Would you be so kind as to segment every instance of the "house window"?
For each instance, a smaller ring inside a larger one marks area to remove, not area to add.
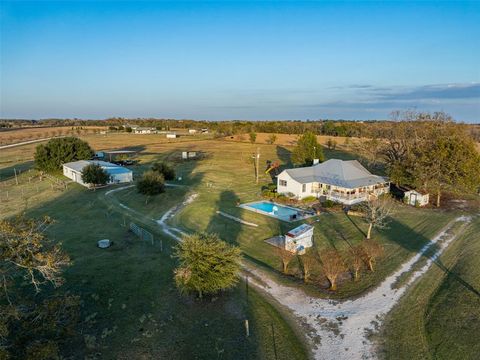
[[[285,186],[286,188],[287,184],[287,181],[285,180],[280,180],[279,183],[280,186]]]
[[[302,184],[302,192],[306,192],[306,184]]]

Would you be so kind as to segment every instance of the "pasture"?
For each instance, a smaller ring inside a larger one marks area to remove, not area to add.
[[[448,248],[445,252],[434,264],[424,277],[419,280],[407,293],[395,308],[387,316],[380,334],[376,336],[382,357],[388,359],[477,359],[480,352],[480,346],[475,336],[480,330],[480,268],[479,264],[480,244],[478,235],[480,231],[480,221],[477,216],[464,234]]]
[[[140,163],[132,168],[137,177],[156,160],[165,159],[175,164],[177,175],[183,179],[175,182],[180,187],[168,188],[164,194],[147,198],[130,188],[105,195],[109,189],[90,191],[76,184],[69,184],[67,190],[52,186],[49,181],[28,180],[35,144],[1,151],[0,170],[3,179],[0,196],[3,204],[0,217],[11,216],[23,210],[30,216],[50,215],[57,221],[50,231],[72,257],[74,263],[66,272],[67,283],[62,290],[81,294],[85,301],[83,315],[92,322],[85,325],[94,344],[87,352],[103,351],[113,358],[139,357],[153,354],[157,357],[188,358],[194,352],[201,358],[272,358],[276,349],[279,359],[305,358],[307,353],[295,326],[277,305],[268,302],[251,288],[247,299],[243,281],[235,290],[206,301],[179,296],[171,276],[176,261],[170,257],[174,241],[162,233],[156,222],[167,211],[191,194],[198,194],[197,199],[181,210],[171,221],[172,225],[186,231],[206,231],[218,233],[222,239],[241,246],[246,263],[263,268],[278,281],[303,288],[308,293],[319,297],[346,298],[358,296],[378,284],[408,258],[415,253],[457,213],[434,209],[418,209],[400,205],[388,228],[374,233],[374,238],[384,245],[385,254],[380,260],[374,273],[364,272],[357,283],[344,276],[336,293],[329,292],[319,268],[315,269],[313,283],[305,285],[301,280],[301,271],[297,260],[292,260],[286,276],[280,273],[281,265],[272,248],[263,240],[287,231],[301,223],[287,223],[238,208],[236,204],[260,199],[262,186],[272,182],[270,176],[264,172],[267,160],[278,161],[284,166],[289,166],[291,145],[284,143],[274,145],[208,138],[199,136],[168,139],[161,135],[136,135],[119,133],[104,135],[88,134],[82,137],[96,150],[128,148],[138,150]],[[307,221],[315,226],[315,246],[317,251],[332,247],[342,251],[363,240],[367,226],[361,218],[349,217],[342,212],[331,210]],[[141,224],[155,235],[155,246],[136,240],[125,226],[131,221]],[[343,148],[336,150],[324,149],[326,158],[352,159],[356,156]],[[260,182],[256,185],[251,155],[259,148],[261,156]],[[255,229],[218,215],[217,209],[258,225]],[[200,160],[181,161],[179,153],[187,150],[203,153]],[[113,247],[105,251],[95,248],[95,242],[107,237],[116,243]],[[20,186],[11,179],[12,169],[22,167]],[[250,319],[252,336],[246,339],[244,332],[244,319]],[[277,341],[272,339],[272,323]],[[4,203],[7,189],[9,193],[8,201]]]

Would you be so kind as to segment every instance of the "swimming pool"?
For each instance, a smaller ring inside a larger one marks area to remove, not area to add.
[[[248,203],[240,205],[240,207],[245,209],[266,215],[272,217],[277,218],[283,221],[296,221],[310,217],[315,215],[312,213],[308,213],[303,210],[296,208],[279,204],[273,202],[267,201],[259,201],[257,202]]]

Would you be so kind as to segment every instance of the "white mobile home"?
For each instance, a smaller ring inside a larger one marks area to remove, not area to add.
[[[84,167],[91,164],[96,164],[100,166],[110,175],[110,179],[109,184],[127,183],[133,181],[133,175],[132,171],[124,167],[114,164],[103,161],[91,160],[78,160],[80,161],[70,162],[63,165],[63,175],[84,186],[90,187],[90,184],[87,184],[82,181],[82,172]]]
[[[389,192],[389,183],[385,178],[372,174],[357,161],[353,160],[346,161],[337,159],[331,159],[322,163],[307,167],[287,169],[280,173],[277,178],[277,192],[281,194],[292,194],[295,198],[300,199],[312,196],[319,198],[323,197],[330,200],[348,205],[352,205],[369,199],[372,195],[377,196]]]

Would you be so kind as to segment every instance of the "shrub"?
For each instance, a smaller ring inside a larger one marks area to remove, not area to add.
[[[322,203],[323,207],[327,208],[331,208],[336,204],[331,200],[328,199],[326,200]]]
[[[304,198],[303,197],[302,202],[309,203],[314,202],[318,199],[314,196],[309,196]]]
[[[81,175],[82,181],[87,184],[92,184],[95,190],[96,185],[104,185],[108,183],[110,179],[110,175],[99,165],[93,163],[83,168]]]
[[[182,242],[177,245],[174,256],[180,261],[180,265],[175,269],[174,278],[177,286],[182,293],[196,292],[201,299],[204,294],[214,294],[222,290],[234,287],[237,283],[240,269],[241,252],[238,247],[228,244],[220,239],[217,234],[199,233],[185,236]]]
[[[146,171],[142,176],[140,180],[138,180],[137,184],[137,188],[138,192],[142,194],[151,196],[156,195],[165,191],[164,179],[163,175],[157,173],[153,171]]]
[[[55,171],[61,169],[62,164],[74,161],[93,158],[94,152],[87,142],[81,140],[75,137],[66,137],[62,138],[52,139],[46,144],[37,145],[34,157],[36,169],[49,172]]]
[[[268,184],[267,187],[270,191],[275,191],[276,193],[277,189],[277,184],[275,184],[271,183],[273,184]]]
[[[151,170],[157,173],[162,175],[164,179],[170,181],[175,179],[175,171],[173,167],[169,164],[165,162],[157,162],[152,165]]]

